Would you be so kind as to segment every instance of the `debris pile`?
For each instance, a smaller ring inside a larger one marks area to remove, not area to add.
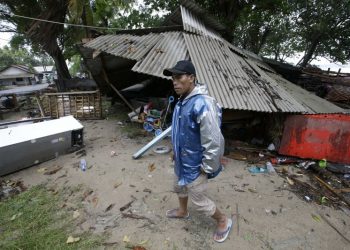
[[[230,153],[225,156],[237,160],[246,161],[248,164],[248,171],[252,174],[270,174],[275,172],[285,179],[287,184],[286,189],[294,193],[301,199],[308,202],[314,202],[321,205],[331,206],[337,208],[350,207],[350,165],[333,163],[329,162],[325,159],[317,160],[307,160],[294,157],[279,156],[276,152],[252,145],[236,141],[230,143]]]
[[[22,181],[4,180],[0,180],[0,201],[7,198],[18,194],[26,190],[26,188],[23,183]]]

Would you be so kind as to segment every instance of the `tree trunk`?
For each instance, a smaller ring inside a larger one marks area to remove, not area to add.
[[[321,36],[317,36],[316,38],[312,40],[310,45],[307,50],[305,54],[298,64],[299,66],[303,68],[307,66],[307,65],[310,61],[319,43],[319,37]]]
[[[58,90],[61,91],[65,91],[66,89],[64,82],[65,79],[71,79],[71,75],[70,74],[67,66],[62,52],[56,42],[56,48],[53,50],[47,51],[47,52],[53,59],[55,63],[57,74],[58,79],[57,86]]]

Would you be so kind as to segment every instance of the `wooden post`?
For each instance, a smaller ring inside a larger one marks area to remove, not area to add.
[[[36,93],[35,97],[41,114],[41,117],[45,117],[45,114],[44,114],[42,102],[41,103],[40,97],[38,93]]]
[[[117,94],[126,104],[130,109],[136,113],[137,113],[130,103],[124,98],[124,97],[115,87],[109,80],[107,74],[105,70],[105,63],[102,57],[100,58],[101,60],[103,68],[102,66],[102,72],[104,80],[108,83],[108,84]]]

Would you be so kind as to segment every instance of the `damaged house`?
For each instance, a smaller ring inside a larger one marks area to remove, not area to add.
[[[196,68],[198,81],[206,84],[210,95],[214,97],[222,106],[224,111],[223,124],[223,131],[227,138],[258,142],[266,145],[273,142],[281,154],[297,156],[305,158],[326,158],[331,161],[350,163],[350,118],[343,109],[307,91],[283,78],[260,57],[247,51],[237,48],[223,38],[226,31],[225,27],[192,2],[187,0],[182,0],[179,8],[167,17],[163,26],[158,28],[140,29],[119,31],[113,35],[103,35],[80,45],[80,51],[84,59],[85,64],[102,92],[114,94],[113,87],[127,98],[138,97],[167,97],[175,94],[172,89],[172,83],[170,78],[163,76],[163,69],[171,67],[179,60],[190,59]],[[228,149],[234,145],[227,144]],[[134,95],[129,94],[134,90]],[[311,146],[310,150],[304,149]]]

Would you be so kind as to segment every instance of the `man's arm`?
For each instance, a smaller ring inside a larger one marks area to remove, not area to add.
[[[199,116],[197,122],[201,123],[200,124],[200,130],[201,144],[204,149],[203,153],[202,166],[202,170],[207,173],[211,173],[216,171],[220,165],[220,158],[222,157],[224,149],[224,139],[221,132],[220,126],[219,109],[217,105],[211,100],[207,100],[207,107],[203,113]]]

